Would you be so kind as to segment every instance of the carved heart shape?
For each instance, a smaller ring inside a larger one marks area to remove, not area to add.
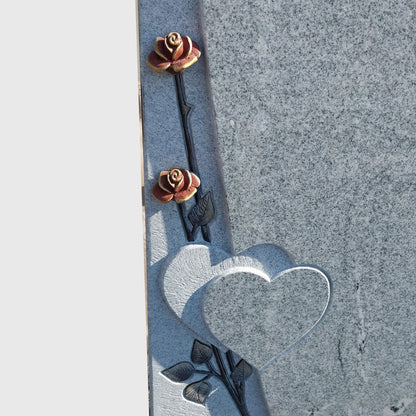
[[[226,274],[217,278],[207,289],[204,295],[203,310],[205,321],[211,332],[221,343],[241,356],[259,370],[263,370],[274,361],[286,353],[304,339],[315,327],[320,321],[326,312],[330,298],[330,283],[326,275],[321,271],[315,268],[306,266],[299,266],[283,271],[272,279],[252,272],[242,272]]]
[[[215,345],[224,350],[231,349],[240,355],[259,369],[263,369],[299,343],[313,330],[323,317],[329,305],[330,293],[330,281],[323,272],[313,267],[305,266],[294,267],[288,255],[276,246],[265,244],[253,247],[235,256],[217,248],[198,244],[191,244],[182,248],[166,261],[160,277],[160,285],[165,301],[178,318],[195,333],[197,338]],[[227,296],[220,295],[227,292]]]

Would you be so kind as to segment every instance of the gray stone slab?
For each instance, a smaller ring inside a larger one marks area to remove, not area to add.
[[[189,360],[192,343],[197,336],[214,345],[219,341],[209,332],[238,348],[238,324],[226,330],[218,324],[218,316],[236,316],[232,305],[213,303],[231,289],[230,295],[249,297],[248,288],[239,279],[224,287],[223,277],[252,268],[258,276],[273,276],[295,264],[316,264],[329,274],[333,282],[333,303],[323,323],[304,340],[259,374],[255,373],[246,383],[250,416],[285,415],[387,416],[416,414],[415,316],[416,216],[415,146],[416,109],[413,1],[269,1],[203,0],[204,27],[197,1],[167,2],[161,4],[140,0],[140,42],[144,145],[147,269],[151,410],[151,415],[240,415],[221,383],[212,380],[213,389],[204,407],[183,399],[184,384],[171,382],[161,372],[178,362]],[[189,35],[201,45],[204,52],[198,63],[184,73],[188,101],[195,105],[191,121],[204,190],[213,189],[216,215],[210,226],[214,240],[208,249],[198,233],[195,245],[187,245],[175,203],[160,205],[149,193],[160,171],[176,165],[188,167],[173,82],[169,74],[154,74],[144,63],[156,38],[174,30]],[[284,298],[278,305],[290,315],[306,313]],[[319,309],[319,303],[310,302],[318,286],[301,285],[312,294],[306,303]],[[247,327],[258,324],[258,310]],[[241,255],[231,256],[233,244]],[[214,109],[209,99],[212,87]],[[278,250],[275,246],[283,247],[290,255]],[[270,339],[269,329],[262,341]]]
[[[323,324],[309,338],[261,375],[271,415],[301,415],[372,416],[397,414],[416,415],[415,314],[416,219],[415,215],[416,191],[414,162],[416,157],[415,30],[413,1],[369,1],[289,0],[269,1],[203,0],[206,40],[219,143],[234,246],[240,251],[265,241],[287,249],[297,263],[315,264],[327,271],[333,280],[334,298],[331,309]]]

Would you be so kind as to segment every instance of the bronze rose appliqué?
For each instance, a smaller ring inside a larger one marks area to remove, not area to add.
[[[198,228],[206,225],[212,220],[215,211],[211,198],[211,191],[202,196],[188,213],[184,203],[194,196],[198,196],[197,189],[201,183],[199,177],[194,173],[182,168],[174,167],[166,171],[162,171],[159,176],[157,183],[152,187],[152,194],[159,202],[166,203],[173,200],[176,201],[180,216],[188,241],[194,241],[196,232]]]
[[[158,37],[155,42],[153,51],[148,55],[146,63],[155,71],[159,73],[166,71],[172,74],[180,74],[187,68],[197,61],[201,54],[200,48],[197,43],[193,41],[187,36],[182,36],[176,32],[172,32],[164,37]]]
[[[172,200],[172,199],[179,204],[184,202],[191,198],[197,191],[197,188],[200,184],[200,179],[193,173],[185,169],[177,168],[171,168],[167,171],[162,171],[159,176],[158,182],[154,186],[152,190],[152,194],[159,202],[166,203]]]

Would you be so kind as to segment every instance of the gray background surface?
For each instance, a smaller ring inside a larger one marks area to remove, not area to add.
[[[415,378],[415,251],[416,247],[415,188],[415,112],[414,1],[296,1],[290,0],[268,1],[204,0],[209,65],[225,184],[234,244],[238,251],[262,242],[274,243],[289,251],[297,263],[314,263],[330,273],[334,286],[334,303],[325,321],[309,339],[263,375],[266,396],[273,415],[332,415],[341,416],[416,415]]]

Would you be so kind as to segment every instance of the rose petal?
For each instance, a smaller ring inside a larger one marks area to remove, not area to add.
[[[168,69],[171,65],[171,63],[163,60],[163,59],[156,54],[156,52],[152,51],[148,56],[146,61],[147,65],[155,71],[159,73],[161,73]]]
[[[177,184],[175,188],[175,192],[178,192],[184,189],[185,180],[185,176],[184,175],[181,179],[181,181]]]
[[[167,171],[162,171],[159,176],[158,183],[159,187],[163,190],[169,193],[173,193],[174,191],[174,186],[173,186],[169,183],[168,178],[169,172]]]
[[[195,41],[191,41],[192,43],[192,51],[193,55],[197,57],[198,59],[201,55],[201,50],[199,46]]]
[[[179,168],[174,167],[169,169],[169,173],[167,177],[167,180],[168,182],[175,191],[177,190],[178,186],[182,184],[183,180],[183,174],[181,169]],[[173,175],[177,176],[176,179],[176,181],[174,180]],[[177,172],[172,172],[175,171]]]
[[[158,55],[163,59],[167,61],[171,60],[171,53],[167,50],[165,45],[164,38],[160,37],[158,37],[155,42],[154,46],[154,50],[157,55]]]
[[[175,193],[176,192],[180,191],[183,188],[184,178],[183,176],[180,178],[178,182],[173,182],[169,180],[169,175],[167,178],[169,184],[173,187]]]
[[[173,194],[172,193],[168,193],[161,189],[158,184],[155,184],[153,188],[152,189],[152,195],[159,201],[163,203],[166,203],[172,200],[173,196]]]
[[[172,62],[171,70],[170,72],[173,73],[180,73],[197,61],[197,57],[191,53],[189,57],[185,58]]]
[[[185,169],[181,169],[181,171],[184,177],[184,183],[183,190],[188,190],[190,187],[192,183],[192,173]]]
[[[191,173],[192,181],[192,187],[196,187],[195,188],[199,186],[200,184],[200,180],[198,176],[193,173]]]
[[[187,58],[190,54],[192,51],[192,41],[188,36],[184,36],[183,39],[183,58]]]
[[[192,187],[187,190],[184,190],[180,192],[174,194],[174,198],[175,202],[180,203],[184,202],[191,198],[197,191],[196,188]]]
[[[165,35],[164,42],[165,46],[167,50],[171,53],[173,52],[173,48],[170,46],[169,41],[169,35],[167,35],[166,37]]]
[[[181,57],[181,56],[183,52],[184,46],[182,41],[177,47],[173,53],[172,55],[172,59],[173,61],[176,60]]]

